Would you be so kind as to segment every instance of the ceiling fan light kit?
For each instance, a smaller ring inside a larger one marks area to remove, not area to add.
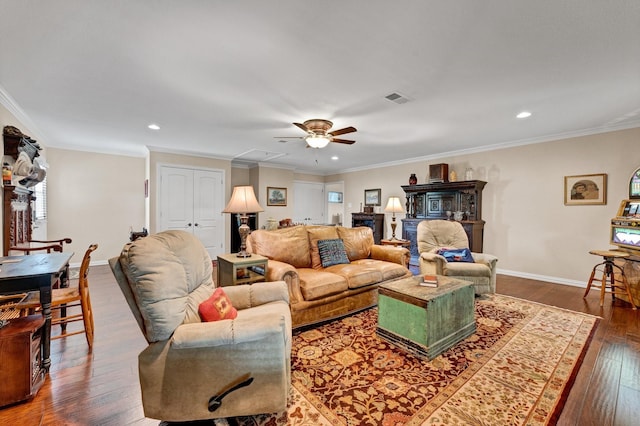
[[[355,132],[358,130],[352,126],[329,132],[333,124],[331,121],[322,119],[312,119],[306,121],[303,123],[292,123],[296,126],[307,133],[307,135],[303,137],[293,137],[295,138],[304,139],[309,147],[314,148],[325,148],[330,142],[346,144],[352,145],[356,142],[353,140],[339,139],[335,136]],[[280,137],[284,139],[289,137]]]
[[[315,148],[323,148],[327,146],[331,140],[327,137],[322,135],[317,135],[313,134],[315,135],[310,135],[306,137],[305,136],[305,140],[310,147]]]

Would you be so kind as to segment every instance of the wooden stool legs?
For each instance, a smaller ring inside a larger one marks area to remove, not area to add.
[[[617,293],[623,292],[629,300],[634,310],[637,309],[630,291],[628,282],[622,268],[614,263],[613,257],[604,257],[604,262],[597,264],[592,271],[583,298],[587,296],[592,286],[600,289],[600,307],[604,305],[605,292],[606,293],[608,287],[614,301]],[[616,279],[614,267],[618,269],[620,278]],[[600,285],[594,284],[594,281],[600,281]],[[601,276],[596,276],[597,272],[601,272]]]

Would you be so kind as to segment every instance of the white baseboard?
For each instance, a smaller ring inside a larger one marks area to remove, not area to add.
[[[536,280],[548,282],[558,284],[586,288],[586,281],[570,280],[562,278],[542,275],[528,273],[517,271],[506,270],[497,268],[496,273],[506,275],[517,277]]]

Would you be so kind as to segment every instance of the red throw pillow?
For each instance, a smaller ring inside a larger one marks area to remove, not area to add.
[[[201,320],[206,322],[215,321],[226,319],[235,319],[237,316],[237,310],[233,307],[231,302],[221,287],[217,287],[211,297],[203,302],[199,306],[199,313]]]

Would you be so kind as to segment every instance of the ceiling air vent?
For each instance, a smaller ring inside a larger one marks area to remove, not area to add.
[[[399,93],[395,92],[384,97],[387,99],[395,103],[399,104],[403,104],[409,102],[410,100],[409,98]]]

